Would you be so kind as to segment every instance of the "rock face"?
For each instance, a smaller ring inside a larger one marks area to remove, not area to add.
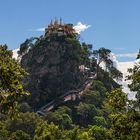
[[[74,37],[62,36],[60,37],[56,35],[54,36],[49,37],[51,38],[45,37],[41,38],[37,41],[35,43],[26,54],[22,57],[21,62],[22,65],[29,74],[24,80],[25,86],[26,89],[31,93],[30,97],[28,97],[27,101],[30,105],[35,107],[37,108],[45,104],[52,99],[53,99],[59,96],[67,91],[71,89],[74,89],[81,83],[79,82],[84,80],[82,75],[79,70],[79,68],[81,57],[81,46],[78,40]]]

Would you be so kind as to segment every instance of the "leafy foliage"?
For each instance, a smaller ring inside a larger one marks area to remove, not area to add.
[[[126,109],[127,100],[127,96],[126,93],[122,92],[122,89],[119,88],[119,89],[112,90],[108,95],[107,101],[106,101],[109,106],[107,107],[109,107],[114,111],[122,111]]]
[[[117,80],[122,79],[122,73],[115,67],[114,66],[113,62],[110,57],[111,53],[111,50],[103,48],[98,49],[100,50],[93,50],[93,54],[92,52],[93,55],[92,62],[95,66],[96,67],[95,71],[97,72],[97,77],[98,79],[102,78],[100,77],[101,76],[99,75],[104,73],[100,66],[102,62],[104,65],[105,63],[105,71],[108,71],[109,77],[117,79]]]
[[[140,98],[140,70],[139,72],[140,65],[139,61],[134,67],[135,68],[129,70],[131,74],[128,78],[132,80],[132,82],[129,86],[131,90],[137,92],[136,101],[131,101],[127,99],[127,95],[122,90],[118,84],[114,82],[113,78],[120,79],[122,75],[113,65],[113,63],[110,58],[110,50],[103,48],[93,51],[92,55],[93,55],[92,59],[90,58],[91,54],[91,46],[84,43],[80,43],[76,36],[58,36],[56,35],[49,37],[32,38],[28,39],[21,45],[19,53],[22,58],[21,60],[22,66],[31,74],[24,78],[23,78],[27,73],[20,67],[19,62],[12,58],[12,52],[7,50],[7,45],[0,46],[0,104],[1,108],[0,119],[0,140],[118,140],[116,139],[125,140],[140,140],[140,114],[139,110]],[[40,106],[64,93],[68,90],[77,88],[85,80],[86,74],[79,71],[79,65],[84,65],[91,68],[93,72],[97,72],[97,79],[92,81],[92,84],[88,90],[84,92],[83,96],[78,100],[66,102],[62,102],[62,106],[54,108],[55,109],[47,113],[45,117],[41,117],[34,113],[29,104],[35,109]],[[23,80],[25,88],[32,92],[30,97],[20,98],[20,104],[17,106],[18,101],[19,97],[27,94],[23,89],[21,80]],[[103,61],[106,66],[106,72],[99,66]],[[7,116],[14,117],[17,108],[20,112],[17,116],[12,119]],[[137,58],[140,59],[140,51]],[[21,102],[23,100],[28,102]]]
[[[14,132],[11,134],[9,139],[7,140],[31,140],[30,136],[24,132],[20,130],[16,130],[18,131]]]
[[[24,82],[24,87],[31,93],[29,97],[30,98],[25,98],[24,101],[28,102],[29,105],[34,108],[37,109],[45,104],[51,100],[63,94],[72,89],[75,89],[84,82],[87,77],[88,74],[84,74],[79,70],[79,66],[84,64],[85,66],[89,66],[90,64],[89,54],[90,55],[89,49],[90,49],[89,45],[84,44],[86,43],[81,44],[77,38],[72,36],[65,36],[51,35],[53,36],[46,37],[46,36],[38,38],[35,42],[32,43],[32,38],[25,41],[25,43],[21,44],[20,52],[21,51],[22,53],[22,46],[27,45],[30,49],[23,54],[21,60],[22,67],[30,74],[23,80]]]
[[[133,81],[132,82],[130,85],[129,83],[129,86],[131,90],[136,92],[137,94],[136,95],[136,99],[137,99],[135,103],[135,106],[140,109],[140,50],[137,57],[137,61],[133,69],[128,69],[128,71],[129,71],[131,75],[128,76],[128,79]]]
[[[18,98],[24,95],[28,95],[28,93],[24,91],[23,87],[21,83],[21,78],[28,74],[24,71],[16,60],[12,58],[12,51],[7,50],[7,46],[5,45],[0,45],[0,101],[1,109],[0,111],[3,113],[7,113],[12,117],[16,111]]]
[[[115,114],[111,116],[112,122],[113,124],[112,125],[111,132],[114,140],[115,139],[121,139],[123,140],[128,139],[133,140],[131,139],[136,139],[136,140],[140,138],[140,123],[139,118],[140,120],[140,114],[136,112],[132,112],[134,113],[119,114]]]

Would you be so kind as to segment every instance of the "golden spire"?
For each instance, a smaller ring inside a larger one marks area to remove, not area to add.
[[[50,26],[51,28],[53,25],[52,21],[51,19]]]
[[[60,27],[62,27],[62,18],[60,18]]]
[[[57,29],[58,27],[58,23],[57,18],[55,18],[54,27],[55,28]]]
[[[49,29],[53,27],[52,19],[50,23],[48,26]]]

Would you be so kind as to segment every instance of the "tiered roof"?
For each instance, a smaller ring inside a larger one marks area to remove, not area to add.
[[[58,33],[58,35],[75,35],[76,33],[74,29],[73,28],[73,24],[64,24],[63,25],[62,20],[61,18],[59,24],[57,19],[55,19],[54,24],[52,20],[51,21],[49,25],[48,24],[48,28],[45,29],[45,35],[47,36],[51,34]]]

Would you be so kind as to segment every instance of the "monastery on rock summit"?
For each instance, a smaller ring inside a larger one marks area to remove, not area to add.
[[[48,24],[48,28],[45,28],[45,36],[49,36],[55,34],[57,34],[59,36],[68,35],[75,36],[77,34],[73,28],[73,24],[64,24],[62,23],[62,19],[60,19],[60,23],[59,24],[57,19],[56,18],[53,24],[52,19],[49,25]]]

